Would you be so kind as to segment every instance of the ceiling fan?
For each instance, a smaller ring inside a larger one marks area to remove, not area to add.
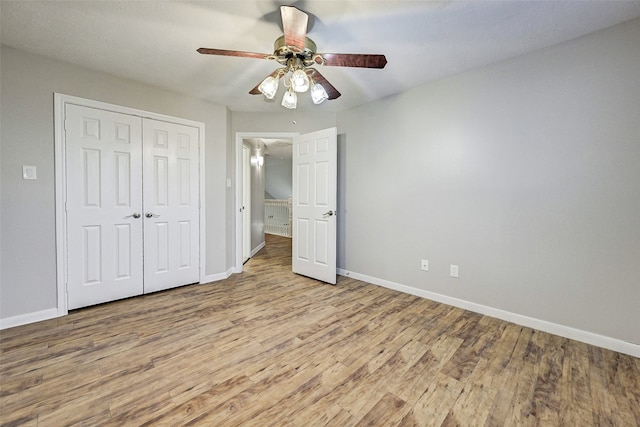
[[[282,106],[292,109],[296,108],[297,102],[297,94],[309,90],[314,103],[319,104],[327,100],[336,99],[342,94],[328,82],[317,69],[310,67],[317,65],[383,69],[387,62],[385,55],[375,54],[356,54],[318,53],[315,43],[307,37],[307,28],[309,17],[305,12],[293,6],[280,6],[284,35],[275,40],[273,54],[267,54],[230,50],[206,48],[200,48],[196,51],[203,54],[242,57],[274,60],[283,66],[270,74],[248,93],[255,95],[264,94],[267,99],[273,99],[276,94],[280,79],[285,77],[284,82],[286,89],[282,102]]]

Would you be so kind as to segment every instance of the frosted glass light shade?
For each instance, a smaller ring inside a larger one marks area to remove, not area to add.
[[[259,85],[258,90],[265,95],[265,97],[269,99],[273,99],[276,93],[278,88],[279,80],[271,76],[269,76]]]
[[[295,92],[304,92],[308,90],[310,84],[309,79],[305,71],[301,69],[296,69],[293,73],[291,77],[291,86]]]
[[[315,84],[311,86],[310,91],[311,96],[314,104],[319,104],[323,102],[328,99],[328,95],[326,91],[319,83],[315,83]]]
[[[297,105],[297,97],[296,93],[290,90],[286,92],[285,93],[282,100],[282,106],[289,109],[295,109]]]

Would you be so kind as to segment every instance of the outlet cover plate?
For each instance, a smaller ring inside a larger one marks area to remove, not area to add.
[[[429,261],[425,259],[422,259],[421,262],[421,270],[426,271],[430,270],[429,269]]]
[[[22,170],[22,176],[24,180],[33,180],[37,179],[37,170],[36,166],[28,165],[23,165]]]

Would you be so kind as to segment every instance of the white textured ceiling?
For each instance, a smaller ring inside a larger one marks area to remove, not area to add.
[[[298,1],[294,3],[248,0],[222,1],[13,1],[1,0],[1,43],[15,48],[209,100],[227,106],[234,111],[284,111],[278,102],[265,102],[262,96],[251,96],[247,92],[278,66],[275,62],[255,59],[201,55],[195,49],[203,47],[271,53],[275,39],[281,35],[279,4],[293,4],[311,15],[308,36],[316,42],[319,52],[338,53],[379,53],[387,55],[388,63],[384,70],[335,67],[322,67],[322,73],[343,95],[338,99],[315,107],[304,95],[299,102],[299,110],[341,111],[430,81],[563,42],[640,16],[640,1],[524,1],[424,1],[382,0]]]

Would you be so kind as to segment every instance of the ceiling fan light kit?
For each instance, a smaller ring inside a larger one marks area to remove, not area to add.
[[[279,80],[269,75],[258,87],[259,91],[264,94],[267,99],[273,99],[276,95],[279,84]]]
[[[372,54],[316,54],[316,44],[306,36],[307,32],[308,14],[292,6],[281,6],[281,12],[284,34],[275,41],[273,54],[266,54],[218,49],[202,48],[196,50],[202,54],[243,57],[274,60],[284,66],[273,72],[248,93],[253,94],[263,94],[267,100],[274,99],[278,89],[280,79],[284,77],[284,85],[287,89],[283,97],[281,105],[286,108],[295,109],[297,105],[297,93],[303,93],[309,91],[314,104],[320,104],[326,100],[336,99],[341,95],[321,74],[317,69],[311,67],[315,65],[369,68],[384,68],[387,62],[384,55]]]
[[[317,105],[323,102],[328,99],[328,95],[326,91],[320,84],[316,83],[311,86],[310,91],[313,103]]]
[[[290,90],[286,91],[283,97],[281,105],[286,108],[291,109],[295,109],[297,105],[297,96],[295,92],[293,90],[289,89]]]
[[[309,78],[306,73],[303,69],[300,68],[295,70],[292,74],[290,82],[291,82],[291,86],[295,92],[301,93],[306,92],[309,88]]]

